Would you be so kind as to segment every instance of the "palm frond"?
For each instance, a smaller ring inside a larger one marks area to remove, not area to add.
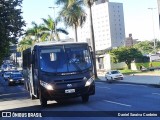
[[[69,34],[66,30],[62,28],[59,28],[55,30],[58,32],[63,33],[67,35]]]

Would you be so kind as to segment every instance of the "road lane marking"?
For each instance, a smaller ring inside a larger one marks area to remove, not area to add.
[[[1,94],[0,96],[4,96],[16,94],[27,93],[25,92],[19,92],[17,93],[13,93],[5,94]]]
[[[120,85],[133,86],[139,86],[148,87],[144,85],[139,85],[127,84],[117,84],[115,85]]]
[[[105,100],[103,101],[107,102],[120,105],[128,107],[131,107],[131,105],[129,105],[125,104],[112,101]]]
[[[95,82],[97,85],[97,83],[100,84],[105,84],[102,82]]]
[[[160,93],[151,93],[155,95],[159,95],[160,97]]]
[[[107,89],[111,89],[112,88],[106,87],[101,87],[97,86],[97,88]]]

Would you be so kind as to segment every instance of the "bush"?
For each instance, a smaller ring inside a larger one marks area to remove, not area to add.
[[[135,63],[137,68],[138,68],[139,70],[140,66],[144,66],[145,68],[156,67],[160,67],[160,62],[146,62],[144,63]]]

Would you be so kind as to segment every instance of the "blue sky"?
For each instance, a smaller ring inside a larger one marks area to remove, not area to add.
[[[160,35],[158,20],[158,11],[157,0],[109,0],[110,2],[114,2],[123,3],[124,15],[125,24],[126,38],[130,32],[131,33],[133,34],[133,38],[141,40],[149,40],[154,38],[155,35],[155,37],[160,39]],[[54,10],[47,7],[54,6],[55,6],[54,3],[55,0],[23,0],[23,8],[22,8],[24,20],[25,20],[27,24],[26,28],[32,27],[31,26],[31,22],[34,21],[39,24],[39,23],[43,23],[42,22],[41,18],[47,18],[48,15],[51,15],[54,19],[54,14]],[[69,37],[74,37],[74,30],[72,33],[69,29],[70,35],[69,33]],[[149,8],[157,8],[153,10],[154,11],[147,9]],[[152,12],[153,14],[154,22],[152,19]],[[154,31],[153,28],[153,22],[154,24]],[[58,10],[55,11],[56,13]]]

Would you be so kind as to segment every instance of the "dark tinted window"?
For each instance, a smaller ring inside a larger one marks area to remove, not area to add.
[[[118,71],[111,71],[111,74],[118,74],[120,72]]]
[[[80,71],[88,68],[91,67],[91,59],[89,51],[87,47],[87,45],[64,45],[66,46],[60,45],[62,46],[52,46],[52,48],[45,48],[41,49],[40,54],[40,66],[42,71],[51,72],[69,72]]]

